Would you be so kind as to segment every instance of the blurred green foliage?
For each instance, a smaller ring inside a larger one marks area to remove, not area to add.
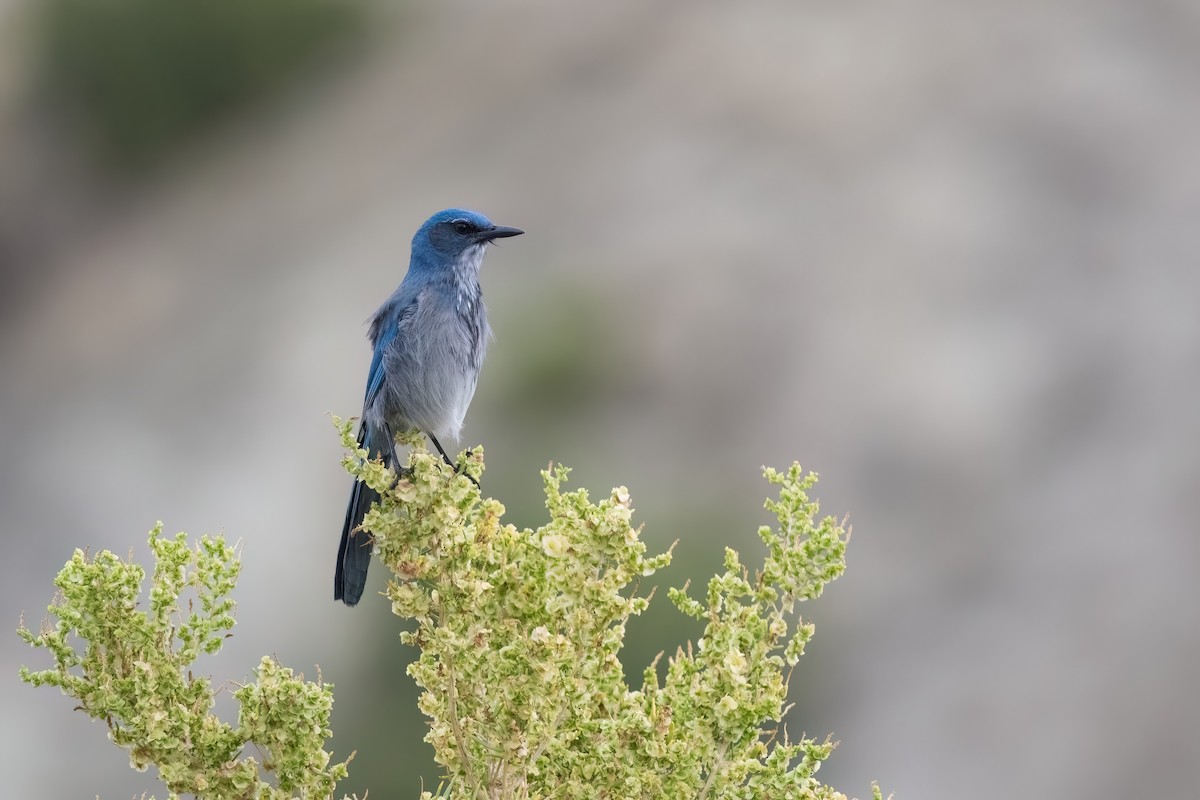
[[[529,320],[517,317],[504,327],[505,348],[494,356],[501,365],[488,373],[492,404],[509,421],[516,415],[528,415],[543,423],[549,414],[572,418],[584,404],[599,407],[636,394],[643,386],[653,385],[644,347],[636,341],[629,325],[629,300],[598,282],[575,282],[544,287],[537,303],[540,314],[535,324],[526,324]]]
[[[121,166],[142,165],[166,153],[171,147],[249,100],[262,97],[285,84],[337,40],[359,27],[361,7],[348,0],[42,0],[37,26],[39,65],[43,89],[67,110],[69,120],[102,158]]]

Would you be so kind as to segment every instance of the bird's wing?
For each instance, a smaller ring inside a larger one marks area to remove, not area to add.
[[[376,343],[369,371],[364,403],[364,408],[370,405],[382,386],[384,379],[383,352],[395,337],[396,333],[394,327],[383,331]]]
[[[372,323],[370,334],[374,345],[373,356],[369,371],[364,403],[364,408],[369,406],[382,388],[385,376],[384,355],[398,337],[403,335],[406,323],[416,311],[419,298],[414,296],[406,303],[390,304],[381,309]]]

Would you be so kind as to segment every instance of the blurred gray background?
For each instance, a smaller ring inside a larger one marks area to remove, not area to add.
[[[464,435],[487,449],[485,486],[522,526],[542,519],[539,468],[559,460],[595,495],[627,484],[653,550],[681,541],[663,585],[712,574],[727,543],[753,562],[766,487],[758,468],[798,461],[821,473],[821,507],[854,523],[847,575],[803,610],[818,632],[795,677],[789,730],[842,741],[820,777],[848,793],[867,796],[872,778],[904,798],[1193,797],[1200,746],[1200,543],[1200,6],[1190,0],[987,2],[693,2],[353,4],[328,0],[234,4],[6,0],[0,3],[0,497],[6,620],[40,623],[54,574],[76,546],[146,556],[145,531],[161,518],[169,531],[220,532],[245,544],[238,627],[226,648],[198,668],[240,682],[263,653],[336,684],[334,756],[359,751],[343,790],[410,798],[437,779],[393,617],[380,599],[349,610],[332,601],[333,558],[350,484],[327,413],[357,415],[369,356],[364,321],[403,276],[411,233],[435,209],[462,204],[529,233],[491,252],[482,276],[496,334]],[[2,652],[3,754],[10,796],[119,798],[163,790],[153,773],[139,774],[66,697],[18,683],[17,666],[50,663],[10,635]],[[656,651],[695,635],[660,595],[654,611],[631,626],[628,665],[635,676]]]

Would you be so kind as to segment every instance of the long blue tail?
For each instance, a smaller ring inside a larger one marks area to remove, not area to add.
[[[334,596],[335,600],[341,600],[348,606],[356,606],[364,590],[373,547],[373,541],[370,534],[358,528],[371,505],[380,498],[379,494],[360,480],[356,479],[348,505],[336,562]],[[359,447],[363,446],[367,438],[367,425],[360,424],[358,439]],[[390,449],[384,448],[380,454],[386,465],[390,458]]]

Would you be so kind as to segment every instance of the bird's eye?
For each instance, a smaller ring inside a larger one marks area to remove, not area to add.
[[[456,232],[461,235],[467,235],[471,230],[471,226],[466,221],[461,220],[453,222],[453,227]]]

